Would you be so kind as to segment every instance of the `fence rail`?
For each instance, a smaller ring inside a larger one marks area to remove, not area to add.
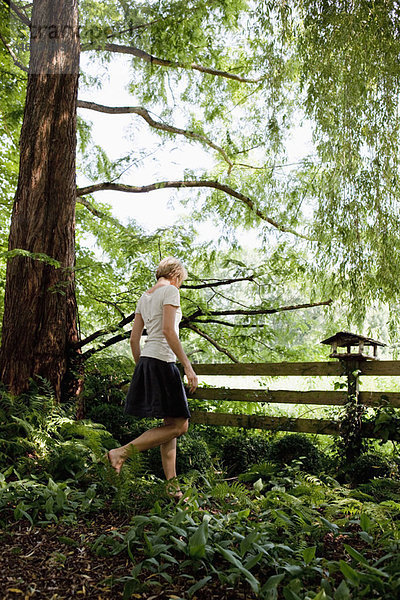
[[[338,361],[330,361],[326,362],[300,362],[262,363],[223,363],[217,364],[213,363],[195,364],[193,366],[198,375],[251,376],[340,376],[346,374],[342,363]],[[360,375],[375,376],[400,376],[400,361],[359,361],[358,367],[360,371]]]
[[[344,406],[348,401],[348,391],[310,391],[226,388],[218,387],[201,387],[188,397],[195,399],[217,401],[248,402],[332,406]],[[203,376],[320,376],[353,377],[349,370],[350,363],[339,361],[324,362],[241,363],[227,364],[193,364],[196,374]],[[336,420],[280,417],[212,412],[193,409],[191,423],[251,428],[334,435],[340,435],[339,424]],[[356,368],[361,376],[400,376],[400,361],[370,361],[360,360],[351,362],[351,369]],[[370,407],[388,406],[400,409],[400,393],[390,392],[364,391],[358,393],[358,402]],[[364,437],[380,437],[374,433],[373,423],[364,423],[361,432]]]

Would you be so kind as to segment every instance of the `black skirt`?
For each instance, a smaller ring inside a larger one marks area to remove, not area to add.
[[[190,414],[186,394],[179,371],[176,364],[149,357],[141,357],[135,369],[125,403],[125,413],[133,416],[162,418],[169,417],[178,417],[189,418]]]

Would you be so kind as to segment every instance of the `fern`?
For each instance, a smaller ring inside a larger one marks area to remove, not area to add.
[[[55,477],[65,478],[76,474],[89,466],[90,461],[98,459],[104,452],[105,446],[113,447],[112,437],[103,426],[85,421],[76,422],[69,405],[59,406],[51,395],[51,389],[48,383],[42,380],[27,393],[17,396],[13,396],[2,390],[0,394],[0,411],[4,418],[0,423],[0,466],[14,465],[23,472],[29,472],[37,465],[47,470]]]
[[[222,481],[213,485],[208,492],[208,495],[213,499],[218,501],[225,508],[232,508],[232,506],[241,507],[247,506],[250,502],[250,492],[244,485],[237,481],[235,481],[230,484],[226,481]]]
[[[328,519],[332,518],[345,519],[358,516],[364,511],[364,507],[363,503],[358,500],[354,498],[344,498],[331,503],[326,508],[326,515]]]

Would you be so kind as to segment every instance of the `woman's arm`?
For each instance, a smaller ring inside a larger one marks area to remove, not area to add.
[[[183,366],[188,381],[190,392],[192,392],[198,387],[198,378],[183,348],[175,329],[175,320],[177,307],[172,305],[164,305],[163,310],[163,333],[171,349]]]
[[[136,364],[138,363],[140,356],[140,341],[141,337],[144,327],[144,322],[142,317],[140,313],[136,313],[134,320],[130,337],[130,344],[133,356]]]

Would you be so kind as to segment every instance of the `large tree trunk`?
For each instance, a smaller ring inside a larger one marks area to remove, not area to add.
[[[76,306],[74,288],[76,176],[75,171],[76,131],[76,109],[79,67],[78,0],[34,0],[31,33],[31,50],[25,111],[20,141],[20,172],[13,210],[8,250],[20,249],[50,257],[60,263],[59,269],[40,257],[16,255],[8,260],[2,338],[0,353],[0,378],[16,395],[28,388],[30,379],[39,376],[49,380],[60,398],[72,343],[78,340]]]

